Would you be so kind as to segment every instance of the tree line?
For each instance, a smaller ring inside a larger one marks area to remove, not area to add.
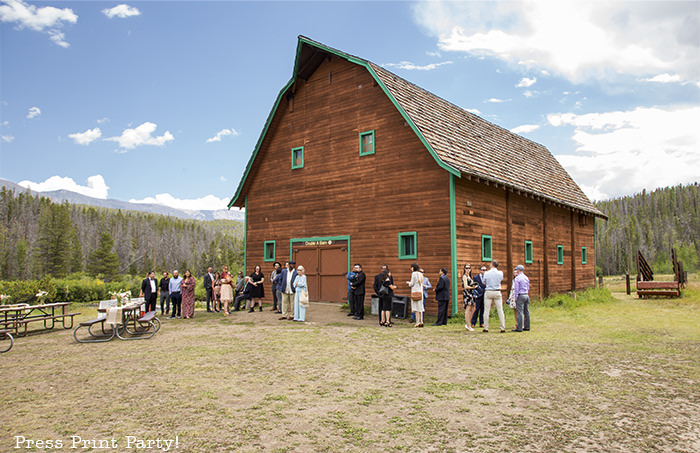
[[[150,270],[190,269],[195,274],[202,274],[209,265],[219,268],[223,263],[235,268],[243,266],[243,223],[228,220],[204,221],[179,219],[162,215],[53,202],[47,198],[29,193],[17,193],[4,187],[0,191],[0,280],[39,279],[46,275],[59,279],[79,272],[103,278],[108,281],[120,274],[143,275]]]
[[[636,254],[639,249],[656,273],[672,273],[671,248],[675,248],[678,254],[678,259],[683,262],[684,270],[691,272],[700,270],[700,184],[689,184],[657,189],[651,192],[643,191],[635,195],[594,203],[598,208],[609,217],[607,221],[597,220],[597,234],[596,263],[603,275],[615,275],[627,273],[636,274]]]

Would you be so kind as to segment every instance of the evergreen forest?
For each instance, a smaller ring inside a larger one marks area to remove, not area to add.
[[[202,275],[210,265],[220,269],[224,263],[238,270],[243,264],[243,223],[229,220],[205,221],[189,220],[135,211],[113,210],[82,205],[58,204],[46,198],[28,193],[16,193],[3,187],[0,192],[0,280],[37,280],[43,277],[63,278],[76,274],[86,274],[107,281],[124,274],[144,276],[149,270],[166,271],[190,269],[195,275]]]
[[[678,259],[683,262],[684,269],[690,273],[700,270],[700,185],[696,184],[682,185],[658,189],[651,192],[644,191],[634,195],[595,203],[598,208],[609,217],[607,221],[598,219],[596,223],[597,229],[596,266],[602,275],[636,274],[636,254],[639,249],[656,273],[667,274],[672,273],[671,249],[675,248],[678,255]]]

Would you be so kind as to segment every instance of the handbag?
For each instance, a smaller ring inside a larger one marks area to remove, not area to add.
[[[307,290],[302,290],[299,295],[299,300],[301,306],[308,307],[309,305],[309,296]]]
[[[384,296],[389,294],[389,289],[386,285],[385,287],[383,284],[378,293],[380,296]]]
[[[422,301],[423,299],[423,293],[421,292],[411,292],[411,300],[416,302],[418,301]]]

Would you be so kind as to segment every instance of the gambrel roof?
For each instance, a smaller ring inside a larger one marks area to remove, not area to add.
[[[364,67],[368,70],[440,166],[454,175],[509,188],[517,192],[600,217],[606,216],[597,209],[547,148],[485,120],[417,86],[373,63],[329,47],[300,35],[292,80],[281,91],[272,110],[237,190],[228,207],[241,205],[240,195],[262,141],[281,99],[297,78],[307,79],[328,55],[337,56]]]

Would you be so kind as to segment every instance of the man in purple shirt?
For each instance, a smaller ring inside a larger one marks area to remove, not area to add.
[[[514,280],[514,297],[516,297],[516,329],[512,330],[515,332],[530,331],[529,296],[529,278],[524,273],[524,266],[518,265],[515,269],[517,275]]]

